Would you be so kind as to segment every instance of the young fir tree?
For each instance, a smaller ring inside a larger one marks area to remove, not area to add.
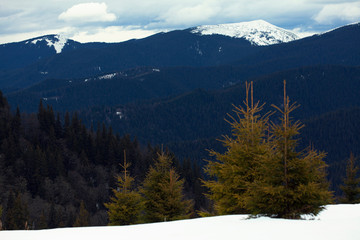
[[[213,151],[209,151],[211,155],[216,157],[216,161],[209,161],[205,170],[214,180],[203,181],[204,185],[208,188],[210,192],[207,196],[214,201],[214,207],[217,214],[235,214],[247,212],[245,203],[248,187],[255,179],[257,175],[257,171],[260,160],[264,155],[268,155],[269,148],[267,132],[268,128],[268,118],[269,114],[266,114],[262,117],[260,113],[264,107],[257,102],[254,105],[252,85],[246,83],[246,98],[244,102],[244,107],[240,106],[238,107],[234,106],[235,117],[228,115],[231,119],[230,123],[232,130],[232,137],[226,136],[221,140],[227,149],[224,154]],[[251,98],[249,102],[249,92],[251,89]]]
[[[128,225],[138,223],[140,219],[140,215],[142,210],[142,199],[141,195],[137,191],[133,189],[134,178],[130,177],[128,170],[130,164],[126,162],[126,153],[124,150],[124,165],[120,165],[124,168],[123,176],[117,176],[117,189],[113,189],[114,196],[111,198],[111,202],[105,204],[106,209],[108,207],[109,225]]]
[[[360,181],[360,177],[358,177],[358,174],[359,168],[356,164],[356,159],[353,154],[354,153],[351,153],[347,163],[346,172],[346,177],[344,180],[344,185],[340,187],[344,194],[344,196],[341,200],[342,203],[349,203],[351,204],[360,202],[360,186],[359,188]]]
[[[192,201],[184,199],[183,188],[184,180],[180,180],[178,175],[172,166],[172,159],[169,155],[162,152],[156,159],[154,167],[151,167],[144,181],[141,191],[144,198],[144,222],[156,222],[176,220],[189,218],[192,210]]]
[[[84,201],[81,201],[78,215],[77,216],[75,222],[73,226],[76,227],[82,227],[89,226],[89,222],[90,216],[89,212],[86,210]]]
[[[299,218],[301,214],[316,214],[321,211],[324,205],[330,203],[332,194],[328,189],[328,184],[326,180],[325,163],[323,160],[325,153],[320,153],[310,148],[298,153],[296,149],[298,139],[299,131],[303,126],[299,121],[293,122],[289,114],[298,107],[295,103],[291,105],[288,97],[286,94],[286,85],[284,80],[284,109],[274,106],[281,114],[280,123],[276,124],[272,123],[273,149],[271,155],[267,156],[262,159],[256,180],[249,186],[246,203],[246,208],[254,215],[259,214],[287,218]]]

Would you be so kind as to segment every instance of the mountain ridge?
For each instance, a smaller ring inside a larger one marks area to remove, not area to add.
[[[76,100],[76,104],[69,105],[69,99],[77,96],[75,89],[82,92],[86,90],[94,93],[87,98],[98,96],[97,100],[91,102],[105,105],[109,95],[101,89],[108,89],[115,94],[114,89],[118,89],[119,97],[114,98],[110,96],[112,104],[124,104],[134,101],[165,97],[199,88],[211,90],[224,88],[252,78],[270,74],[274,72],[314,65],[333,65],[358,66],[360,61],[360,48],[357,43],[360,38],[360,28],[357,24],[341,28],[322,35],[309,37],[287,43],[261,47],[252,45],[243,39],[214,35],[198,36],[187,31],[174,31],[170,33],[160,33],[144,39],[128,41],[120,44],[106,45],[102,48],[83,49],[57,54],[50,58],[39,62],[28,68],[9,76],[10,84],[22,84],[27,81],[27,89],[14,94],[6,93],[13,106],[28,106],[23,111],[36,110],[37,102],[43,98],[58,107],[64,100],[62,110],[67,106],[72,110],[78,110],[85,106],[90,107],[82,99]],[[29,95],[28,99],[17,100],[21,94]],[[92,81],[99,78],[111,78],[104,81]],[[4,82],[7,77],[2,77],[0,71],[0,79]],[[35,88],[31,87],[30,81],[35,84]],[[30,103],[34,103],[32,108],[28,108]],[[63,84],[61,90],[57,84]],[[219,53],[219,46],[224,50]],[[43,88],[42,83],[48,87]],[[51,101],[56,98],[56,102]]]
[[[196,34],[205,35],[211,35],[215,34],[227,36],[237,38],[243,38],[249,41],[251,44],[259,46],[265,46],[282,43],[288,42],[300,39],[296,34],[288,30],[278,27],[267,22],[263,20],[255,20],[255,21],[235,23],[212,25],[202,25],[197,27],[191,28],[191,32]]]
[[[45,41],[49,47],[50,49],[52,46],[57,54],[61,53],[66,44],[68,44],[69,39],[68,39],[61,35],[56,34],[54,35],[47,35],[31,39],[25,41],[25,44],[37,44],[37,42]]]

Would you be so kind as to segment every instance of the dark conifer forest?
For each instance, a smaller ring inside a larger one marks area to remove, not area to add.
[[[100,124],[95,128],[87,129],[82,123],[77,114],[66,113],[64,117],[61,117],[53,111],[51,107],[45,106],[40,101],[38,114],[21,114],[18,108],[13,114],[5,98],[1,95],[0,104],[0,123],[1,127],[0,140],[1,145],[0,166],[0,204],[3,210],[2,219],[4,229],[37,229],[91,225],[108,225],[108,219],[107,210],[103,204],[110,201],[112,190],[116,185],[116,177],[121,173],[125,150],[127,161],[131,162],[129,169],[134,177],[134,183],[136,187],[144,180],[150,166],[162,148],[149,145],[145,146],[140,145],[136,139],[128,135],[122,136],[113,133],[112,129]],[[194,162],[173,160],[173,166],[184,180],[184,193],[188,199],[196,199],[195,208],[199,209],[205,204],[199,180],[202,176],[200,168]]]

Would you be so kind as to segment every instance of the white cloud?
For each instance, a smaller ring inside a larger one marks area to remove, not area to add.
[[[103,41],[110,42],[120,42],[125,41],[131,39],[138,39],[146,37],[156,33],[156,31],[146,30],[136,27],[129,27],[113,26],[109,26],[111,27],[93,29],[89,30],[81,31],[74,33],[70,38],[76,41],[83,42],[105,42]]]
[[[319,23],[322,24],[331,24],[337,21],[341,21],[352,22],[360,21],[360,2],[348,2],[346,3],[332,4],[326,5],[322,8],[320,12],[314,16],[314,20]]]
[[[140,39],[152,35],[161,31],[162,30],[147,30],[143,29],[138,26],[129,26],[125,27],[119,26],[111,26],[107,27],[85,28],[71,27],[67,27],[56,29],[51,29],[44,31],[37,31],[20,33],[12,34],[0,34],[0,44],[12,42],[17,42],[40,36],[52,34],[59,34],[65,37],[82,43],[89,42],[120,42],[132,39]]]
[[[299,27],[300,28],[295,28],[291,30],[293,32],[298,36],[301,38],[303,38],[311,36],[316,34],[320,34],[319,33],[318,31],[314,31],[303,29]]]
[[[82,23],[93,22],[111,22],[116,20],[116,15],[108,12],[106,3],[82,3],[73,6],[64,12],[60,14],[58,18],[65,21],[70,22],[78,22]]]
[[[46,33],[54,29],[68,28],[72,27],[76,30],[69,35],[92,41],[114,41],[115,36],[122,36],[118,39],[124,39],[124,34],[128,32],[129,38],[146,36],[146,30],[154,29],[157,33],[160,29],[181,29],[206,24],[213,24],[230,23],[262,19],[280,27],[288,29],[297,29],[299,33],[310,32],[321,32],[350,23],[359,21],[360,7],[359,0],[297,0],[284,2],[284,0],[258,0],[254,1],[244,0],[122,0],[55,0],[48,1],[40,0],[26,1],[22,0],[1,0],[0,13],[0,37],[10,39],[12,34],[17,39],[21,36],[27,36],[32,32]],[[105,36],[110,39],[100,39],[100,36]],[[114,27],[119,24],[124,27]],[[134,29],[134,25],[140,26]],[[91,35],[95,39],[90,39]]]

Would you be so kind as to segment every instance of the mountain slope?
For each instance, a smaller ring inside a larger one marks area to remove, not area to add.
[[[0,46],[0,59],[3,63],[0,67],[0,87],[9,91],[18,88],[23,88],[49,78],[84,78],[123,70],[140,66],[164,67],[169,66],[210,66],[227,64],[252,55],[260,50],[256,45],[263,45],[265,41],[272,43],[286,42],[297,37],[264,21],[255,21],[250,23],[228,24],[213,26],[206,26],[190,29],[172,31],[167,33],[161,33],[142,39],[128,41],[114,44],[96,43],[81,44],[73,41],[64,39],[56,35],[50,35],[24,41],[19,43],[5,44]],[[215,30],[218,35],[208,35],[204,28]],[[229,28],[237,36],[233,37],[229,32]]]
[[[64,49],[75,48],[81,44],[58,35],[49,35],[40,37],[27,40],[20,42],[4,44],[0,44],[0,70],[8,70],[23,67],[30,64],[40,60],[54,55],[58,53],[61,53]]]
[[[236,38],[217,34],[207,35],[195,34],[190,31],[194,29],[179,30],[166,33],[161,33],[142,39],[126,41],[121,43],[97,45],[93,44],[81,44],[79,48],[69,51],[65,47],[62,53],[56,54],[54,49],[52,55],[20,69],[9,69],[0,71],[0,88],[8,92],[30,86],[46,79],[77,78],[85,78],[107,74],[141,66],[150,66],[156,68],[174,66],[188,66],[192,67],[228,65],[240,66],[249,70],[243,72],[244,78],[262,75],[282,70],[319,64],[331,64],[357,66],[360,61],[360,46],[358,42],[360,38],[360,28],[359,23],[337,29],[323,34],[285,43],[266,46],[259,46],[253,45],[244,38]]]
[[[300,104],[300,108],[294,111],[293,117],[306,123],[310,127],[301,130],[302,148],[308,147],[309,143],[316,149],[330,153],[326,160],[330,166],[331,178],[334,184],[333,189],[337,190],[344,172],[336,164],[349,156],[349,148],[359,143],[360,130],[357,126],[360,102],[358,95],[360,91],[360,67],[326,66],[318,66],[295,69],[276,73],[253,79],[255,100],[259,100],[266,103],[264,111],[274,110],[269,104],[281,106],[283,99],[283,80],[287,79],[287,92],[291,100]],[[81,118],[88,124],[104,121],[111,126],[115,132],[136,136],[141,143],[165,144],[180,158],[189,158],[200,161],[209,157],[205,149],[217,149],[222,151],[221,144],[214,140],[225,134],[230,134],[230,127],[224,120],[226,114],[232,112],[232,104],[238,105],[242,103],[245,93],[244,84],[240,84],[225,89],[214,91],[197,90],[174,97],[169,97],[165,99],[116,106],[111,108],[94,107],[80,113]],[[356,155],[360,155],[359,148],[350,149]],[[346,114],[338,111],[346,110]],[[333,117],[327,117],[331,112]],[[325,136],[324,131],[330,134]],[[335,144],[343,141],[344,144]],[[344,125],[345,118],[348,123]],[[352,144],[348,144],[349,140]]]
[[[115,111],[103,118],[111,119],[114,130],[121,133],[130,133],[142,141],[149,141],[148,136],[152,136],[151,132],[159,132],[163,134],[150,139],[156,143],[161,143],[173,141],[189,140],[201,138],[217,137],[224,133],[228,126],[223,120],[227,113],[231,112],[232,104],[238,105],[242,103],[245,91],[243,83],[225,89],[214,91],[197,90],[174,97],[134,104],[120,105],[126,113],[126,118],[121,120],[116,116]],[[264,111],[271,110],[270,104],[281,105],[282,101],[283,79],[287,80],[287,91],[291,99],[299,103],[302,107],[293,113],[296,119],[308,119],[328,112],[359,106],[360,102],[358,95],[360,91],[360,67],[328,66],[318,66],[295,69],[255,78],[254,89],[255,99],[268,103]]]
[[[94,77],[74,79],[48,79],[23,90],[7,94],[8,101],[14,107],[19,106],[22,111],[29,112],[37,111],[37,107],[40,99],[43,99],[45,103],[52,105],[55,110],[62,111],[66,111],[81,110],[89,107],[102,105],[107,106],[112,106],[156,98],[162,98],[191,91],[198,88],[206,89],[210,90],[219,89],[230,86],[242,80],[245,69],[241,68],[235,68],[227,66],[217,67],[203,67],[199,68],[187,67],[155,68],[146,67],[133,69],[101,75]]]
[[[202,36],[196,35],[184,30],[157,34],[144,39],[132,40],[125,42],[108,45],[102,48],[83,48],[56,54],[18,70],[4,71],[0,71],[0,88],[23,88],[46,79],[53,78],[85,78],[124,70],[141,66],[163,67],[166,66],[207,66],[225,64],[254,53],[258,49],[247,41],[243,39],[235,39],[224,36]]]
[[[7,70],[7,71],[28,66],[34,63],[62,53],[84,48],[89,49],[99,48],[112,45],[107,43],[83,43],[85,44],[68,39],[61,35],[46,35],[35,38],[29,39],[24,41],[4,44],[0,44],[0,70]],[[46,74],[43,71],[42,74]]]
[[[357,43],[360,41],[360,23],[355,24],[349,25],[318,35],[316,35],[284,44],[268,46],[261,51],[251,56],[239,60],[236,64],[247,65],[249,66],[256,65],[258,69],[264,72],[273,71],[271,72],[304,66],[324,64],[332,64],[352,66],[360,66],[360,44]]]
[[[207,25],[200,26],[196,27],[191,30],[192,33],[196,33],[202,35],[212,35],[214,34],[223,35],[236,38],[243,38],[249,41],[251,44],[259,46],[265,46],[275,44],[283,43],[293,41],[299,39],[297,35],[287,30],[280,28],[262,20],[256,20],[258,21],[245,22],[229,24]]]

